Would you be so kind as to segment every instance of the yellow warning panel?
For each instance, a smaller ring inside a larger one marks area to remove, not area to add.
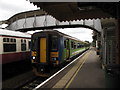
[[[58,52],[51,52],[51,57],[58,57]]]
[[[32,56],[36,56],[36,51],[32,51]]]
[[[59,63],[57,60],[56,62],[57,66]]]
[[[35,62],[32,58],[32,63],[34,63]]]
[[[42,63],[46,63],[46,38],[40,38],[40,62]]]

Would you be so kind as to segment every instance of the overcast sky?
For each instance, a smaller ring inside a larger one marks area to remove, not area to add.
[[[26,11],[32,10],[36,10],[37,8],[37,6],[35,6],[32,4],[29,3],[31,2],[24,0],[0,0],[0,11],[1,15],[0,16],[0,20],[5,20],[9,18],[15,14]]]
[[[68,34],[81,40],[84,41],[86,40],[92,42],[92,30],[84,28],[66,28],[68,29],[63,30],[65,29],[59,29],[59,31],[64,32],[62,33]]]
[[[12,16],[18,13],[25,12],[26,11],[40,9],[36,7],[38,6],[34,6],[33,4],[30,4],[29,0],[28,1],[24,0],[0,0],[0,14],[1,12],[0,18],[0,22],[2,20],[6,20],[10,18]],[[91,42],[92,40],[92,30],[87,29],[83,28],[71,28],[67,29],[60,29],[59,31],[63,32],[64,33],[68,34],[74,37],[78,38],[83,41],[85,41],[86,40]]]

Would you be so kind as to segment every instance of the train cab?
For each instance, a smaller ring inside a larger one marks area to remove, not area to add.
[[[58,53],[59,49],[59,42],[60,44],[59,40],[60,41],[58,37],[60,37],[59,35],[52,33],[48,31],[47,33],[45,32],[35,33],[32,38],[32,47],[31,54],[32,52],[31,56],[32,62],[33,65],[37,65],[38,68],[36,69],[39,71],[45,71],[45,69],[53,65],[57,65],[59,62],[59,51]]]

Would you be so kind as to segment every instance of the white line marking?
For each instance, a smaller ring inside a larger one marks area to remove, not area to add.
[[[36,90],[39,89],[39,88],[50,80],[62,71],[70,65],[81,57],[86,53],[88,52],[86,50],[84,53],[75,59],[66,66],[54,74],[46,80],[32,90]]]

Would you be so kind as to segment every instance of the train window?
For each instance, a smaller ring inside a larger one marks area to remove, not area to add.
[[[26,43],[26,40],[24,40],[24,43]]]
[[[67,38],[66,43],[66,48],[69,49],[69,40]]]
[[[76,43],[76,50],[78,47],[78,43]]]
[[[26,40],[21,39],[21,51],[26,51]]]
[[[64,42],[64,48],[66,48],[66,39]]]
[[[26,51],[26,44],[21,44],[21,51]]]
[[[21,39],[21,43],[23,43],[23,39]]]
[[[14,39],[12,38],[11,37],[10,42],[14,42]]]
[[[71,44],[72,50],[74,47],[74,43],[72,41]]]
[[[3,38],[3,42],[6,42],[6,38]]]
[[[57,48],[58,44],[58,40],[57,36],[52,36],[51,41],[52,39],[51,48],[53,50],[57,50],[58,46]]]
[[[79,43],[77,43],[77,48],[79,48]]]
[[[81,47],[83,47],[83,44],[81,44]]]
[[[77,48],[79,48],[79,43],[77,43]]]
[[[78,44],[78,48],[80,48],[81,47],[79,42]]]
[[[16,50],[16,41],[15,43],[13,38],[4,38],[3,41],[4,42],[3,45],[3,51],[6,52],[15,52]]]
[[[16,39],[10,38],[3,38],[3,42],[16,42]]]
[[[76,49],[76,43],[74,41],[74,49]]]
[[[6,42],[9,42],[9,38],[6,38]]]
[[[16,44],[3,44],[4,52],[15,52],[16,50]]]
[[[32,49],[36,49],[36,39],[34,39],[36,38],[32,39]]]
[[[14,42],[16,42],[16,39],[14,39]]]

